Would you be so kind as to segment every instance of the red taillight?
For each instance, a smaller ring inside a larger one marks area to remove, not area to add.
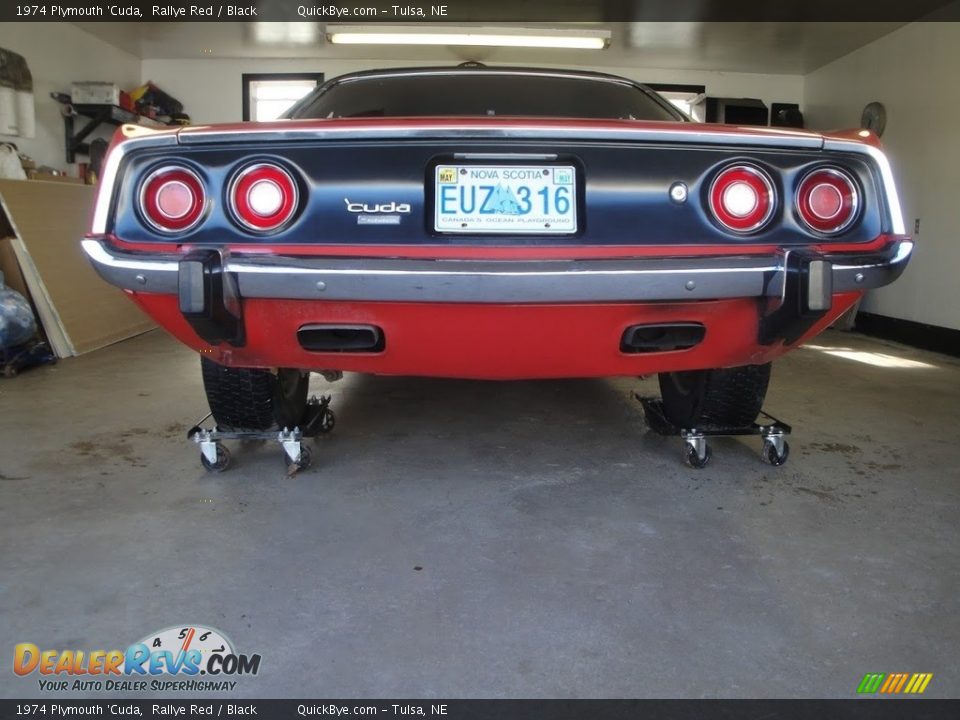
[[[747,165],[736,165],[723,170],[715,179],[710,187],[709,194],[710,209],[716,219],[726,228],[737,233],[748,233],[761,229],[770,219],[775,209],[775,194],[773,183],[765,173],[757,168]]]
[[[297,185],[290,173],[277,165],[267,164],[256,164],[243,169],[233,180],[229,194],[232,212],[238,221],[249,229],[261,232],[268,232],[278,229],[288,222],[297,210],[298,198]]]
[[[832,168],[824,168],[815,170],[806,175],[800,183],[797,194],[797,208],[801,218],[806,225],[817,232],[825,234],[835,234],[847,228],[855,219],[859,204],[859,195],[855,183],[845,172]]]
[[[203,185],[195,173],[183,167],[175,166],[168,166],[159,169],[150,174],[143,184],[140,198],[141,208],[148,222],[155,228],[164,232],[182,232],[190,229],[198,223],[202,217],[205,199]]]

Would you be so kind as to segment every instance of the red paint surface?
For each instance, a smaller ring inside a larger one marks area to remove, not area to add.
[[[138,293],[131,296],[155,320],[188,346],[223,364],[244,367],[288,367],[366,372],[379,374],[488,379],[510,379],[630,376],[666,371],[720,367],[767,362],[790,349],[782,346],[760,346],[757,341],[759,303],[753,298],[680,303],[540,305],[330,302],[250,299],[242,301],[248,344],[240,349],[225,344],[214,348],[203,342],[179,313],[175,296]],[[386,349],[376,354],[313,353],[301,349],[295,336],[299,326],[310,323],[375,324],[385,332]],[[690,350],[638,355],[619,352],[622,331],[631,325],[673,321],[700,322],[708,328],[703,342]],[[805,337],[816,335],[860,297],[857,292],[834,296],[834,307]]]

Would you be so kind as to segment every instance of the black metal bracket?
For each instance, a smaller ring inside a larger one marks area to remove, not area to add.
[[[780,304],[760,317],[758,341],[763,345],[771,345],[780,340],[789,345],[794,343],[832,308],[832,263],[819,255],[791,250],[785,253],[785,274],[783,295]]]
[[[106,124],[117,126],[124,124],[138,124],[161,128],[168,127],[166,123],[142,116],[136,113],[118,106],[106,104],[73,104],[69,95],[52,91],[51,98],[64,105],[63,111],[66,158],[67,163],[75,163],[77,155],[88,155],[90,148],[86,140],[99,126]],[[83,116],[90,119],[75,133],[76,116]]]
[[[86,138],[102,124],[110,120],[110,110],[106,108],[96,113],[79,131],[74,132],[75,124],[75,117],[72,113],[64,115],[66,158],[66,163],[75,163],[77,154],[89,155],[89,144],[85,142]]]
[[[178,281],[178,296],[179,308],[184,317],[202,339],[212,345],[227,342],[236,347],[244,346],[245,340],[245,331],[242,319],[242,310],[236,280],[233,275],[225,270],[224,252],[219,250],[196,250],[184,256],[179,262]]]

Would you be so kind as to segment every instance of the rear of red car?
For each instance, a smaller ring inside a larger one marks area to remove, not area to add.
[[[687,121],[642,86],[611,76],[475,68],[366,73],[335,80],[293,109],[294,120],[156,132],[127,127],[109,154],[92,232],[83,245],[101,276],[123,289],[166,329],[210,360],[209,377],[282,368],[300,371],[345,371],[490,379],[642,375],[656,372],[688,383],[702,397],[724,377],[756,375],[762,401],[770,361],[827,326],[868,289],[890,283],[902,272],[911,252],[887,161],[872,137],[703,125]]]

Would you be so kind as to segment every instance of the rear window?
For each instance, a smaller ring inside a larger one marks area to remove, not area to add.
[[[681,120],[681,115],[639,87],[610,80],[557,76],[459,73],[443,75],[405,75],[361,77],[333,83],[322,87],[292,108],[286,117],[295,118],[400,117],[459,116],[525,116],[652,120]]]

